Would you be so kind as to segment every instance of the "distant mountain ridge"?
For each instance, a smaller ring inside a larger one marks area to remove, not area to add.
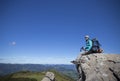
[[[37,72],[41,72],[51,70],[55,70],[66,75],[71,77],[75,79],[77,78],[77,72],[74,65],[70,65],[60,64],[6,64],[0,63],[0,76],[1,76],[13,73],[21,71],[28,71]]]

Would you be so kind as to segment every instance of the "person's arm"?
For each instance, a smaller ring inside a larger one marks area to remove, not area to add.
[[[92,47],[92,41],[90,40],[88,40],[86,44],[85,50],[87,51],[91,51],[90,50]]]

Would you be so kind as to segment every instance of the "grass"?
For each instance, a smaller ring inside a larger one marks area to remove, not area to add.
[[[1,77],[0,76],[0,81],[41,81],[44,77],[46,73],[47,72],[35,72],[25,71],[21,71],[16,73],[15,73]],[[73,81],[75,80],[70,77],[60,73],[54,70],[49,70],[49,71],[54,73],[55,75],[55,77],[56,81]]]

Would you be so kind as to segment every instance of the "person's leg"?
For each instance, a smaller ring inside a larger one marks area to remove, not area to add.
[[[76,64],[80,64],[80,60],[82,56],[83,55],[87,52],[82,52],[84,53],[80,53],[75,60],[71,61],[72,63]]]
[[[81,53],[77,56],[77,57],[75,61],[79,62],[83,54],[84,56],[86,53],[87,52],[83,52]]]
[[[82,77],[82,72],[80,66],[80,64],[76,64],[76,68],[78,73],[79,79],[79,81],[81,81]]]
[[[89,51],[88,51],[81,55],[88,55],[94,52],[91,50]]]

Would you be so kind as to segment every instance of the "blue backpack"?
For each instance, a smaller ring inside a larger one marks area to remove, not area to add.
[[[93,40],[92,38],[92,52],[97,53],[99,52],[101,44],[99,42],[95,37]]]

